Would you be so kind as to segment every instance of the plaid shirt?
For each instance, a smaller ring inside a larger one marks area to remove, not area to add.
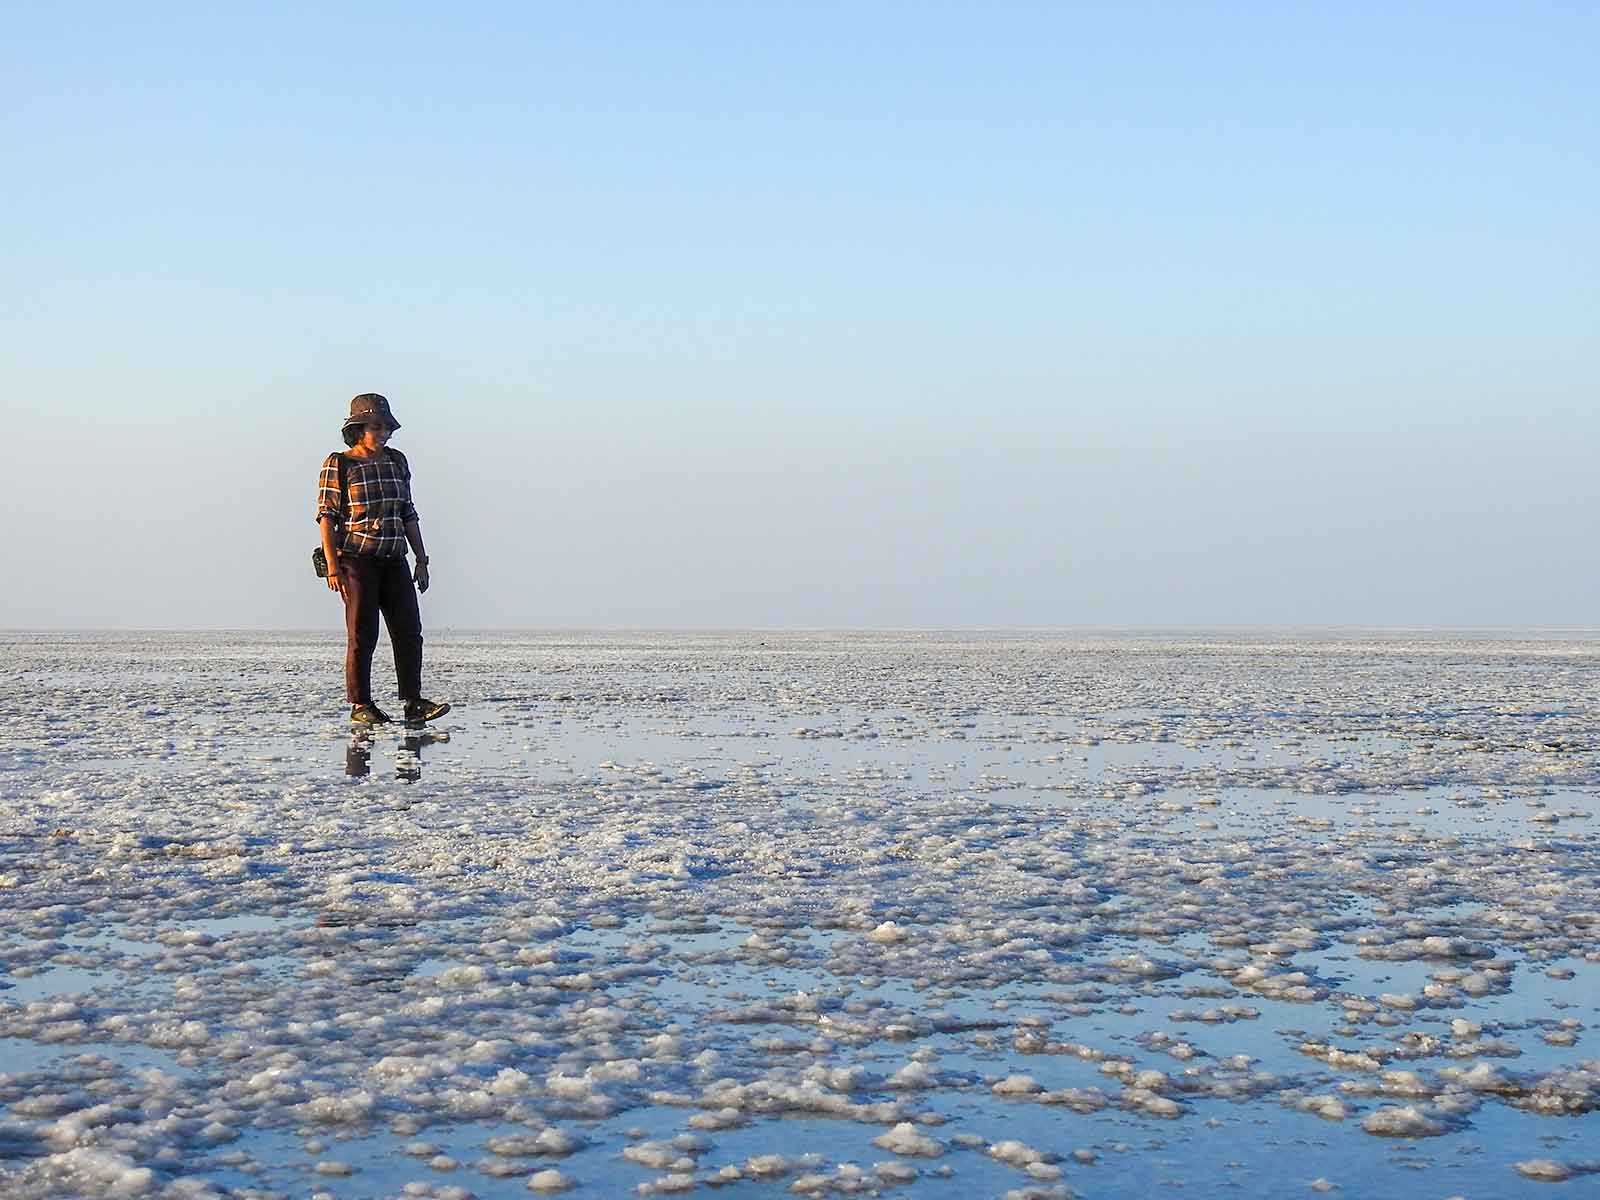
[[[343,523],[342,535],[334,542],[340,553],[389,557],[404,554],[407,547],[404,530],[405,524],[418,518],[410,496],[410,469],[404,455],[390,447],[374,460],[345,455],[345,480],[349,493],[348,502],[341,507],[338,464],[339,453],[329,454],[320,470],[316,519],[320,523],[327,515]]]

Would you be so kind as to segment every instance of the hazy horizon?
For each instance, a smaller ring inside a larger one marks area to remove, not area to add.
[[[478,625],[429,626],[424,632],[432,637],[506,634],[556,636],[756,636],[795,637],[925,635],[1071,636],[1114,639],[1168,636],[1181,639],[1207,636],[1326,637],[1432,637],[1474,639],[1504,635],[1511,640],[1576,639],[1600,638],[1600,626],[1475,626],[1253,625],[1154,625],[1122,626],[981,625],[963,626],[642,626]],[[56,634],[105,635],[173,634],[306,634],[338,640],[345,638],[343,626],[248,626],[244,625],[136,626],[40,626],[0,627],[0,635]],[[388,642],[386,629],[380,641]]]

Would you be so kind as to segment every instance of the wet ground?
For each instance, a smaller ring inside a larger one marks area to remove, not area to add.
[[[335,702],[339,646],[323,636],[212,635],[8,636],[0,653],[10,741],[0,760],[0,1185],[16,1196],[524,1196],[535,1192],[1142,1197],[1151,1193],[1523,1196],[1600,1187],[1600,1054],[1593,1046],[1600,977],[1600,736],[1596,732],[1600,642],[1575,638],[1069,637],[1039,635],[434,636],[429,678],[458,708],[429,730],[352,733]]]

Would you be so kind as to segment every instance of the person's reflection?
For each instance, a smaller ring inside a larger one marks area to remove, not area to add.
[[[422,775],[422,752],[424,747],[440,742],[447,742],[451,739],[448,731],[406,729],[395,751],[396,777],[404,782],[418,782]],[[364,731],[353,735],[346,748],[345,773],[351,777],[370,776],[373,735]]]

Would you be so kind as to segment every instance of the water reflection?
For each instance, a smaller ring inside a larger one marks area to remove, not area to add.
[[[422,778],[423,747],[450,740],[449,732],[407,728],[401,737],[395,750],[395,772],[398,779],[407,782],[417,782]],[[375,736],[369,729],[353,733],[345,749],[345,774],[351,778],[371,775],[371,761]]]
[[[362,732],[353,735],[346,749],[345,770],[346,776],[359,777],[370,774],[371,743],[372,739],[370,733]]]
[[[422,758],[421,753],[426,733],[409,731],[402,738],[396,757],[396,777],[408,783],[420,781],[422,774]]]

